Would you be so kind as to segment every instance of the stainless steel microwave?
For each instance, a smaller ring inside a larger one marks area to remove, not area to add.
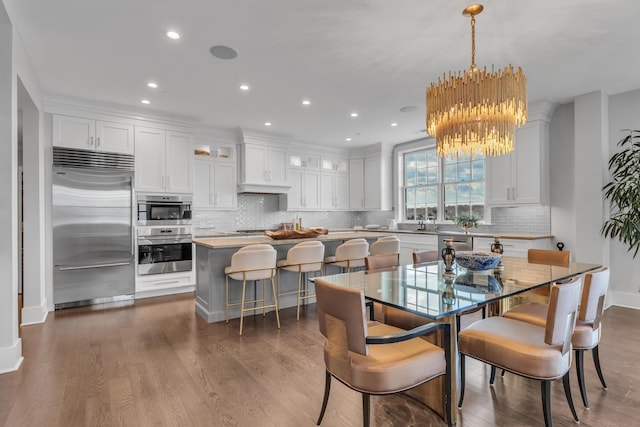
[[[183,195],[179,196],[173,195],[169,196],[159,195],[139,195],[137,199],[137,221],[138,225],[190,225],[192,222],[192,195]]]

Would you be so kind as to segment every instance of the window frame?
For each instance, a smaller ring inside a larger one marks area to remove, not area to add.
[[[428,220],[410,220],[406,218],[405,195],[405,187],[404,183],[405,173],[404,156],[409,153],[428,149],[435,147],[435,141],[432,137],[427,139],[415,141],[409,143],[401,144],[394,149],[394,162],[397,168],[396,173],[395,197],[397,209],[396,218],[397,222],[410,223],[416,223]],[[444,193],[445,184],[444,179],[444,159],[438,157],[438,180],[437,211],[436,224],[454,224],[454,220],[444,220],[444,214],[445,210]],[[489,176],[489,162],[486,156],[483,160],[483,169],[484,219],[478,223],[487,225],[491,225],[491,208],[487,203],[487,180]]]

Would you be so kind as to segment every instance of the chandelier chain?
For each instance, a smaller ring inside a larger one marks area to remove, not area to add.
[[[476,69],[475,58],[475,15],[471,15],[471,20],[472,40],[472,55],[471,66],[470,71],[474,71]]]

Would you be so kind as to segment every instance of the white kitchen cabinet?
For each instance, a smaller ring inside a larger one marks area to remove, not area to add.
[[[438,250],[438,235],[405,234],[399,233],[397,235],[400,241],[400,264],[403,265],[413,264],[413,252],[429,250]]]
[[[323,157],[321,163],[321,168],[323,172],[333,171],[337,173],[346,174],[348,173],[348,162],[346,159],[328,158]]]
[[[241,192],[277,192],[284,193],[289,189],[289,185],[287,181],[287,153],[285,148],[275,145],[258,144],[246,142],[240,145],[241,168],[239,188]]]
[[[136,190],[144,192],[179,193],[193,193],[193,181],[192,138],[189,134],[135,126],[135,135]]]
[[[516,239],[500,238],[500,242],[503,246],[503,255],[508,256],[526,258],[529,249],[552,249],[551,244],[551,238],[533,239]],[[494,242],[494,238],[486,237],[473,237],[473,249],[479,251],[490,251],[491,246]]]
[[[290,153],[288,156],[288,165],[289,169],[299,169],[316,171],[320,170],[320,158],[318,155],[310,154]]]
[[[364,158],[364,204],[365,210],[391,210],[392,191],[391,168],[391,156],[384,156],[382,154]]]
[[[215,209],[237,209],[236,176],[236,166],[234,162],[216,161],[215,158],[199,157],[194,159],[194,208]]]
[[[321,172],[321,208],[331,210],[345,210],[349,208],[349,179],[348,175],[332,172]]]
[[[361,211],[365,209],[365,187],[364,164],[364,159],[349,159],[349,208],[352,210],[359,210]]]
[[[134,154],[134,127],[129,124],[97,120],[61,115],[53,115],[53,145],[57,146],[80,149],[129,154]]]
[[[503,156],[491,157],[487,158],[487,175],[486,179],[487,197],[487,204],[491,206],[538,205],[548,205],[548,161],[547,157],[548,139],[548,123],[541,121],[534,121],[516,131],[515,150],[511,153]]]
[[[321,185],[320,178],[320,172],[316,170],[291,169],[288,171],[289,177],[289,183],[291,187],[284,199],[287,204],[281,204],[281,209],[288,210],[319,210],[321,205],[320,200],[320,189]]]

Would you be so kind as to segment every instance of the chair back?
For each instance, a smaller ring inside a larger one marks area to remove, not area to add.
[[[600,318],[603,312],[606,295],[608,288],[610,272],[606,266],[596,271],[586,274],[584,282],[582,295],[579,312],[579,320],[586,322],[594,322],[593,329],[598,329]]]
[[[549,306],[545,331],[545,343],[552,345],[563,345],[562,354],[570,349],[571,339],[575,326],[577,309],[580,297],[581,281],[581,277],[575,277],[568,281],[552,285],[549,300]]]
[[[400,240],[395,236],[386,236],[378,239],[373,243],[371,244],[370,253],[372,255],[391,254],[395,254],[400,252]]]
[[[275,270],[277,254],[276,250],[270,245],[250,245],[242,248],[232,255],[231,261],[231,265],[228,272],[229,277],[238,280],[259,280],[272,278]]]
[[[544,249],[529,249],[527,257],[529,263],[540,264],[548,264],[556,266],[565,267],[569,267],[570,265],[571,251],[542,250]]]
[[[335,285],[318,278],[315,281],[318,318],[320,332],[327,338],[329,351],[338,354],[343,353],[345,358],[350,351],[364,355],[368,355],[368,347],[365,339],[368,333],[363,291]]]
[[[365,269],[368,271],[381,270],[388,269],[399,266],[399,253],[388,253],[386,254],[372,255],[365,257]]]
[[[439,251],[435,250],[429,250],[425,251],[413,252],[413,263],[418,264],[426,262],[430,262],[439,260],[440,256]]]
[[[359,238],[357,239],[353,239],[346,242],[336,248],[335,257],[335,261],[348,260],[361,259],[363,263],[360,263],[360,267],[364,265],[364,258],[368,255],[369,245],[365,239]]]
[[[300,265],[299,271],[304,272],[316,271],[321,270],[323,264],[325,247],[323,243],[319,241],[309,241],[296,244],[294,247],[290,248],[287,254],[286,265]]]

